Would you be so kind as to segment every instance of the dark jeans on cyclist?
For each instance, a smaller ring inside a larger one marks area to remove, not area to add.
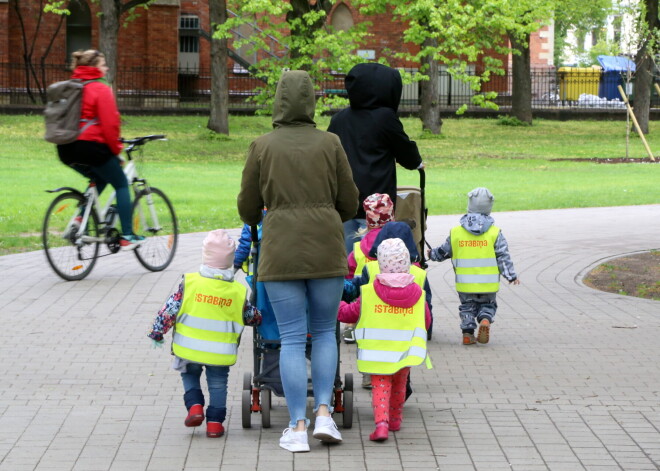
[[[117,209],[122,229],[122,234],[125,236],[133,234],[131,214],[131,201],[129,185],[120,163],[119,158],[112,153],[107,145],[96,142],[79,140],[69,144],[57,146],[59,158],[65,164],[69,166],[85,177],[96,182],[98,194],[100,195],[108,183],[112,185],[116,192],[116,199]]]

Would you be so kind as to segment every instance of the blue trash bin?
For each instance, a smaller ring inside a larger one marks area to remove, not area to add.
[[[635,72],[635,63],[626,57],[616,56],[611,56],[599,55],[597,59],[603,69],[603,72],[599,86],[599,97],[606,98],[610,100],[615,99],[622,99],[618,90],[618,85],[622,86],[629,96],[632,92],[630,89],[626,90],[625,83],[626,74]]]

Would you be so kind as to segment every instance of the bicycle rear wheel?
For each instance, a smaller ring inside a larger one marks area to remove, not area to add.
[[[45,216],[42,231],[42,237],[43,245],[48,262],[58,276],[68,281],[81,280],[90,273],[96,262],[99,250],[99,242],[83,242],[81,238],[76,237],[79,225],[75,226],[74,219],[82,213],[82,209],[85,203],[85,198],[77,193],[70,192],[58,195],[49,206]],[[95,211],[91,211],[83,235],[97,238],[99,233],[97,215]]]
[[[148,190],[144,190],[137,195],[133,205],[133,225],[135,233],[145,237],[145,241],[135,249],[135,254],[139,262],[150,271],[160,271],[166,268],[172,261],[178,244],[178,227],[175,213],[172,204],[164,193],[157,188],[152,187]]]

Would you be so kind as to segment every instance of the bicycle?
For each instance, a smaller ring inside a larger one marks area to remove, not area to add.
[[[63,187],[46,191],[50,193],[60,193],[49,206],[45,216],[42,231],[42,242],[48,262],[57,275],[67,281],[80,280],[86,277],[91,271],[99,257],[117,253],[120,249],[120,234],[116,226],[119,217],[114,203],[115,197],[114,191],[102,208],[95,183],[91,181],[84,193],[72,187]],[[132,221],[136,233],[145,236],[145,241],[133,250],[138,260],[146,269],[154,272],[163,270],[172,262],[178,243],[178,226],[173,206],[163,191],[149,185],[146,179],[139,176],[133,154],[143,155],[143,146],[151,140],[166,140],[164,135],[151,135],[130,139],[120,139],[127,146],[124,151],[127,159],[123,169],[133,190]],[[101,244],[105,244],[110,253],[99,255]]]

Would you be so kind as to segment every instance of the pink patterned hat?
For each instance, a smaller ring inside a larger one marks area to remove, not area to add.
[[[375,193],[369,196],[364,200],[363,205],[366,215],[367,227],[370,229],[378,228],[393,220],[393,212],[394,208],[393,203],[388,194]]]

